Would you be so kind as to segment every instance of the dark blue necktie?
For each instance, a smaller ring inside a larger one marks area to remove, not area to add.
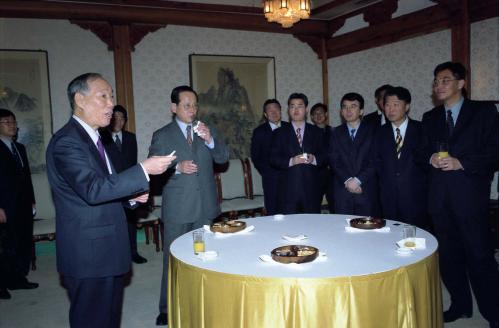
[[[120,139],[118,135],[116,135],[115,138],[115,144],[116,144],[119,151],[121,152],[122,150],[122,144]]]
[[[451,136],[453,132],[454,126],[455,126],[454,121],[451,110],[447,110],[447,117],[446,121],[448,129],[448,133],[450,137]]]
[[[351,129],[350,132],[350,136],[352,141],[354,141],[355,137],[355,133],[356,129]]]
[[[19,168],[22,168],[23,166],[21,158],[18,152],[16,147],[15,146],[14,142],[11,142],[11,148],[12,154],[16,163]]]

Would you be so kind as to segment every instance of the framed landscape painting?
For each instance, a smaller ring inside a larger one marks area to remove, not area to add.
[[[198,94],[199,98],[199,119],[216,128],[219,134],[223,136],[230,150],[230,158],[243,158],[250,157],[250,147],[252,131],[262,121],[262,106],[265,100],[276,97],[275,78],[275,57],[260,57],[213,55],[203,55],[193,54],[189,56],[191,85]]]
[[[30,165],[32,173],[38,173],[45,170],[45,151],[52,134],[52,122],[49,83],[47,51],[15,50],[0,50],[0,108],[10,109],[16,116],[18,131],[17,140],[26,146]]]

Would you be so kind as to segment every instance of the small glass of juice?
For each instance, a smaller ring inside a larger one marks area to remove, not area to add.
[[[438,157],[440,158],[444,158],[449,156],[449,150],[448,143],[446,142],[439,142],[438,145]]]
[[[405,247],[414,248],[416,245],[415,241],[416,233],[416,227],[412,225],[408,225],[408,224],[403,226],[403,239],[405,240],[404,245]]]
[[[193,242],[194,254],[198,255],[197,254],[205,252],[205,248],[204,231],[201,229],[193,231],[192,236],[193,234]]]

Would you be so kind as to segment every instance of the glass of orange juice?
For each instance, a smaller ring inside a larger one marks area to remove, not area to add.
[[[409,247],[412,248],[416,246],[415,240],[416,234],[416,226],[415,226],[407,224],[403,226],[403,239],[405,240],[404,245],[405,247]]]
[[[439,142],[438,145],[438,157],[440,158],[444,158],[449,156],[449,150],[448,143],[446,142]]]
[[[192,236],[193,234],[193,242],[194,254],[198,255],[197,254],[205,252],[205,248],[204,231],[201,229],[193,231]]]

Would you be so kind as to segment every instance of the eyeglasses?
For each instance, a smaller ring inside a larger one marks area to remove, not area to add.
[[[349,106],[344,105],[340,107],[342,108],[340,109],[344,110],[357,109],[359,108],[359,105],[357,104],[353,104]]]
[[[17,121],[10,121],[4,120],[0,120],[0,123],[7,125],[17,125]]]
[[[455,81],[459,79],[442,78],[444,79],[434,79],[433,82],[433,86],[436,87],[441,84],[442,85],[446,86],[450,84],[452,82],[450,81]]]

